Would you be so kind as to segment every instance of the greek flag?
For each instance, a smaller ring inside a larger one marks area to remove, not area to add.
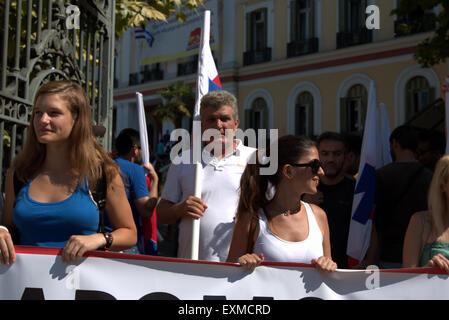
[[[154,40],[154,37],[144,28],[146,27],[141,27],[137,28],[134,28],[134,31],[135,39],[145,39],[151,48]]]
[[[348,259],[349,266],[355,266],[363,259],[369,246],[370,242],[372,223],[372,216],[374,209],[374,205],[375,175],[377,166],[377,157],[376,152],[377,146],[376,142],[377,130],[376,93],[374,82],[371,81],[369,90],[367,111],[364,130],[359,169],[359,174],[356,185],[354,194],[347,250]]]

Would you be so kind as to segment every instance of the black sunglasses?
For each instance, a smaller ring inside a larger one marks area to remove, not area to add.
[[[297,167],[311,167],[312,171],[313,174],[317,174],[319,170],[322,165],[321,161],[317,159],[314,159],[307,163],[300,164],[296,163],[291,163],[290,165]]]

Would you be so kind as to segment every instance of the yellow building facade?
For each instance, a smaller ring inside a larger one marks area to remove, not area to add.
[[[373,80],[377,91],[377,103],[386,103],[391,130],[412,119],[440,97],[440,84],[449,72],[447,63],[424,69],[413,59],[418,44],[433,34],[435,27],[431,19],[438,14],[440,8],[421,13],[420,20],[424,22],[417,29],[406,32],[399,28],[401,23],[411,21],[409,17],[397,17],[389,13],[396,7],[397,1],[386,0],[209,0],[215,10],[211,13],[217,30],[214,54],[223,87],[236,95],[239,102],[241,128],[252,128],[279,129],[279,134],[303,134],[314,136],[326,131],[350,132],[363,130],[369,85]],[[185,60],[190,62],[191,56],[185,56],[172,61],[161,61],[158,67],[163,73],[163,77],[154,81],[122,84],[114,92],[118,117],[123,121],[135,102],[134,93],[138,91],[143,93],[146,106],[156,105],[162,101],[157,91],[178,80],[194,85],[196,80],[196,74],[179,74],[179,67]],[[134,58],[134,53],[139,51],[139,46],[134,38],[119,41],[120,48],[132,51],[127,54],[119,53],[118,72],[120,78],[127,80],[129,74],[137,72],[148,58],[141,54]],[[379,11],[365,11],[372,5]],[[177,41],[177,39],[159,39],[159,41]],[[377,24],[378,29],[368,29]]]
[[[366,1],[329,1],[325,0],[311,1],[255,1],[240,1],[236,9],[239,30],[243,30],[236,35],[236,46],[238,61],[242,67],[237,70],[238,94],[243,122],[248,127],[261,125],[280,129],[280,133],[317,135],[324,131],[350,132],[362,130],[366,111],[366,99],[370,82],[374,81],[377,93],[377,103],[386,103],[391,129],[406,122],[434,101],[440,97],[439,86],[448,73],[447,63],[424,69],[419,66],[413,57],[419,43],[432,35],[432,31],[399,36],[395,28],[398,18],[389,14],[395,7],[395,1],[388,0]],[[266,23],[265,46],[272,49],[270,61],[245,65],[244,54],[255,47],[246,38],[259,35],[248,32],[250,15],[258,10],[263,17],[257,17],[261,24]],[[358,23],[370,15],[363,15],[367,6],[372,4],[379,8],[379,29],[370,31],[364,26],[350,30],[355,13],[350,11],[360,10]],[[295,33],[303,32],[302,38],[294,35],[294,22],[302,24]],[[309,39],[315,39],[318,48],[306,48]],[[289,54],[288,50],[296,42],[298,51]],[[362,38],[365,32],[371,32],[371,36],[366,39]],[[301,27],[308,25],[309,30],[301,31]],[[436,7],[429,15],[439,13]],[[299,55],[294,55],[305,51],[312,51]]]

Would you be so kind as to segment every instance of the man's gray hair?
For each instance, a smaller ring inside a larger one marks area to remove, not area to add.
[[[237,100],[235,96],[229,92],[225,90],[218,90],[216,91],[212,91],[203,96],[201,100],[200,107],[200,116],[206,107],[215,107],[213,108],[218,109],[224,106],[231,106],[234,120],[238,120],[238,109]]]

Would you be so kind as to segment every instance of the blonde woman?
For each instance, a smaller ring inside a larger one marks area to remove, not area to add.
[[[122,180],[117,166],[93,137],[90,106],[83,90],[78,84],[68,81],[52,81],[41,86],[36,94],[26,141],[23,149],[15,159],[7,174],[5,186],[5,204],[0,231],[0,263],[11,264],[16,258],[11,233],[14,229],[18,231],[19,244],[24,245],[62,248],[62,261],[67,262],[75,261],[87,251],[103,248],[118,251],[132,247],[136,242],[136,230]],[[106,175],[107,189],[105,209],[114,228],[112,233],[99,233],[99,210],[92,197],[91,191],[103,175],[103,169]],[[21,182],[22,186],[16,197],[14,187],[14,175]]]
[[[438,267],[449,273],[449,155],[445,155],[437,163],[432,181],[429,189],[428,202],[429,210],[415,213],[411,219],[405,236],[403,254],[403,268],[424,267]]]

